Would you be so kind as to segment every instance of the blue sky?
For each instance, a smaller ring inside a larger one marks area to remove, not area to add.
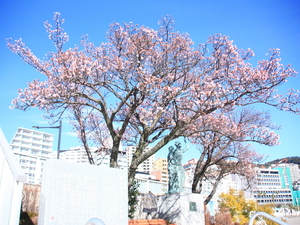
[[[27,83],[37,78],[43,79],[42,75],[26,64],[16,55],[10,52],[6,46],[5,39],[11,37],[15,39],[22,38],[27,45],[37,56],[42,57],[48,52],[55,50],[46,33],[42,22],[47,20],[51,21],[53,17],[53,12],[60,12],[65,21],[64,28],[70,36],[69,45],[79,44],[81,35],[89,34],[90,40],[97,45],[105,41],[105,34],[111,22],[116,21],[120,23],[129,22],[150,27],[156,29],[158,20],[168,14],[174,17],[177,31],[189,33],[195,44],[204,43],[208,37],[216,33],[220,33],[229,36],[239,48],[251,48],[256,53],[252,61],[254,63],[263,58],[270,48],[277,48],[281,49],[282,63],[286,64],[291,63],[296,70],[300,72],[300,2],[296,0],[204,0],[125,0],[112,0],[108,1],[96,0],[74,0],[70,1],[60,0],[33,0],[27,1],[13,0],[11,1],[2,1],[0,9],[1,28],[0,33],[0,110],[1,114],[0,125],[9,142],[10,141],[18,127],[30,128],[34,125],[43,126],[49,126],[42,116],[43,113],[35,109],[25,112],[9,109],[11,100],[17,97],[17,89],[26,87]],[[274,123],[283,127],[278,133],[281,137],[281,144],[275,147],[255,146],[259,153],[269,156],[268,160],[292,156],[299,156],[300,148],[299,141],[300,117],[286,112],[280,112],[270,109]],[[67,121],[63,121],[62,150],[78,145],[78,141],[72,135],[70,126]],[[300,89],[300,77],[291,79],[279,89],[283,91],[289,88]],[[185,161],[191,158],[198,157],[199,153],[191,148],[184,157]],[[52,133],[57,137],[58,131],[54,129],[44,129],[43,131]],[[157,156],[166,157],[167,152],[164,148]],[[53,148],[56,149],[56,142]]]

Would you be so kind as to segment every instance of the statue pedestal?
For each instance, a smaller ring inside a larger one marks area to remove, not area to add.
[[[158,209],[156,217],[162,219],[168,220],[170,223],[174,223],[177,225],[194,225],[205,224],[204,217],[204,206],[203,199],[202,195],[198,194],[190,193],[175,193],[173,194],[168,194],[161,196],[159,196],[157,204],[158,205]]]

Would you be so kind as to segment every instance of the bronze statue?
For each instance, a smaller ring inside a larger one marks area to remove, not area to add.
[[[176,143],[175,141],[175,148],[172,146],[169,147],[168,162],[169,183],[168,189],[168,193],[178,193],[183,192],[183,188],[185,180],[185,173],[184,169],[182,165],[182,154],[188,150],[187,144],[185,149],[181,149],[181,143],[177,141]],[[186,144],[186,139],[185,142]]]

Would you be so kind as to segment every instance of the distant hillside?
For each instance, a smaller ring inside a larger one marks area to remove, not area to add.
[[[300,157],[296,156],[292,157],[289,157],[278,159],[265,163],[265,167],[266,165],[267,167],[271,165],[271,164],[275,164],[281,161],[285,163],[292,163],[300,165]],[[286,162],[285,160],[286,158]]]

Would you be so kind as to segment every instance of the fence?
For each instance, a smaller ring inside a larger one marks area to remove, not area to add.
[[[140,185],[138,189],[139,193],[148,193],[150,190],[153,194],[157,195],[164,194],[168,191],[168,184],[164,182],[152,180],[146,179],[137,178],[136,180],[138,181],[139,185]]]
[[[22,170],[15,157],[0,127],[0,176],[1,174],[0,181],[0,218],[1,224],[6,225],[15,225],[19,224],[20,210],[21,206],[22,192],[23,182],[26,181],[26,176]]]

